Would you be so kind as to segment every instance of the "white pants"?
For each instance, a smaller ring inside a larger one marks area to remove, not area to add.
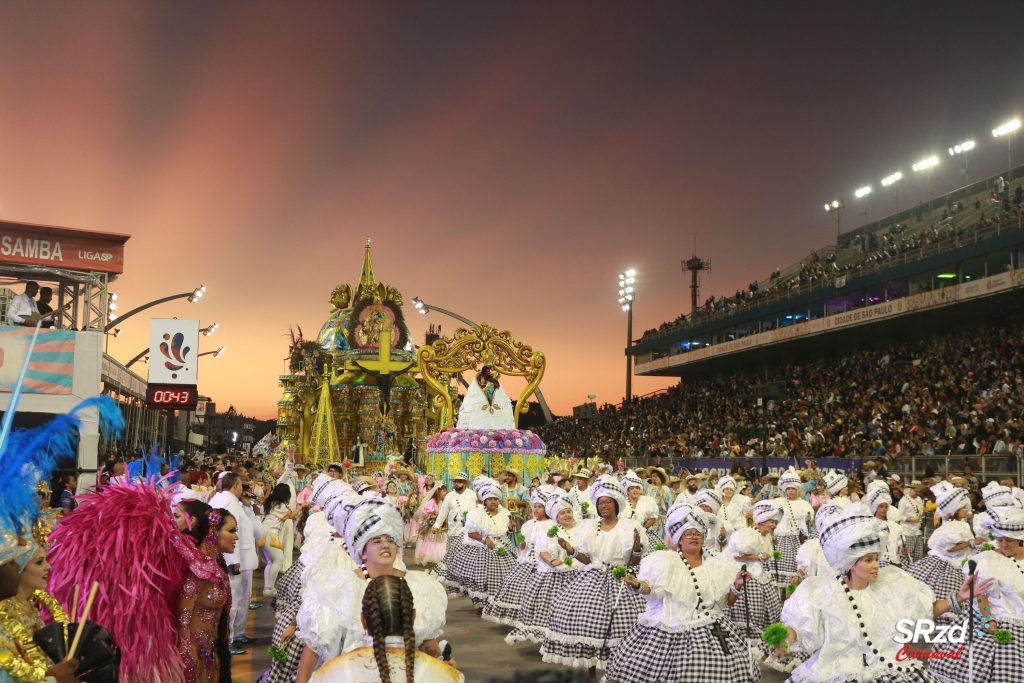
[[[268,541],[263,549],[266,560],[266,564],[264,572],[264,594],[275,589],[275,585],[279,574],[283,569],[285,557],[284,553],[282,549],[273,548]]]
[[[230,575],[230,582],[232,598],[232,605],[230,619],[230,641],[245,635],[246,624],[251,596],[252,578],[253,570],[244,570],[238,575]]]

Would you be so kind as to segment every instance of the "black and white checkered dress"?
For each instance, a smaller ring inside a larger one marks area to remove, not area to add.
[[[761,646],[760,633],[772,624],[779,622],[782,607],[779,589],[772,580],[762,581],[754,579],[745,583],[741,594],[732,607],[727,607],[723,610],[726,616],[737,626],[737,630],[755,645]]]
[[[904,534],[904,543],[909,555],[909,562],[912,564],[922,560],[925,556],[925,543],[923,534],[918,534],[914,535]]]
[[[796,557],[802,542],[800,534],[780,534],[774,537],[774,546],[776,551],[781,553],[781,558],[775,561],[775,572],[777,576],[777,585],[783,587],[789,584],[791,580],[796,574],[797,570]]]
[[[976,635],[970,650],[973,657],[973,680],[988,683],[1020,683],[1024,678],[1024,619],[1015,623],[1000,622],[999,628],[1011,632],[1011,641],[1006,644],[997,643],[992,634]],[[929,668],[936,679],[944,683],[960,683],[968,681],[968,659],[966,646],[964,654],[960,659],[931,660]],[[966,612],[956,621],[958,625],[968,620]]]
[[[910,575],[928,585],[933,591],[937,599],[943,599],[958,591],[963,583],[964,579],[963,571],[959,564],[934,555],[930,555],[910,565],[906,570]],[[951,622],[956,617],[952,613],[948,613],[939,618],[945,622]]]
[[[527,585],[524,591],[515,629],[506,636],[505,641],[510,645],[527,640],[540,644],[543,640],[546,631],[550,622],[551,607],[577,578],[579,572],[573,571],[562,572],[537,572]]]
[[[489,598],[500,590],[505,578],[515,565],[515,555],[504,537],[491,538],[495,545],[494,549],[472,543],[464,543],[448,571],[448,587],[456,587],[460,593],[471,598],[476,607],[481,608],[486,605]],[[504,548],[504,555],[499,554],[498,548]]]
[[[293,624],[300,607],[302,590],[301,575],[304,567],[301,561],[296,561],[289,569],[279,575],[275,586],[278,595],[274,598],[275,624],[272,636],[273,645],[280,647],[284,631]],[[270,667],[260,678],[261,683],[290,683],[295,682],[299,663],[304,647],[301,639],[293,636],[285,644],[284,649],[288,658],[286,662],[273,662]]]
[[[525,560],[517,563],[507,575],[500,588],[493,596],[489,598],[482,614],[483,618],[489,621],[515,627],[520,625],[519,614],[524,596],[527,589],[537,572],[536,561],[532,550]]]

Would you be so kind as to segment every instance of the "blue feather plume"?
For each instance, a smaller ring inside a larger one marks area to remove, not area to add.
[[[60,459],[67,456],[76,460],[82,413],[91,408],[97,409],[99,431],[105,439],[117,438],[123,432],[124,422],[120,409],[114,401],[105,396],[96,396],[82,402],[67,414],[58,415],[48,423],[35,428],[10,433],[0,457],[0,527],[21,535],[28,534],[39,512],[36,484],[41,480],[49,480]]]
[[[161,475],[160,472],[162,460],[158,453],[158,446],[154,445],[149,455],[145,459],[145,476],[146,480],[154,479],[160,479]]]
[[[176,454],[171,458],[169,467],[170,481],[172,484],[181,481],[181,473],[182,457],[180,454]]]
[[[136,459],[126,463],[126,473],[127,481],[132,484],[144,480],[144,460],[140,459]]]

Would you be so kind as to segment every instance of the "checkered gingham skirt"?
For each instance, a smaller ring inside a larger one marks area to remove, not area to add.
[[[892,674],[887,674],[871,679],[873,683],[942,683],[940,679],[930,673],[926,670],[922,670],[917,672],[899,672]],[[852,677],[840,683],[860,683],[861,679]],[[794,683],[794,679],[790,678],[785,683]],[[962,681],[956,683],[966,683],[966,678]],[[839,683],[838,678],[835,683]]]
[[[566,591],[579,575],[577,571],[567,571],[563,572],[537,572],[526,586],[522,599],[515,629],[506,636],[505,642],[511,645],[527,640],[538,644],[542,643],[550,621],[551,607]]]
[[[760,668],[751,657],[745,640],[732,623],[724,619],[718,619],[725,634],[725,650],[711,631],[711,624],[679,632],[671,632],[638,623],[613,652],[603,682],[608,683],[756,683],[761,679]]]
[[[756,641],[760,644],[760,633],[769,626],[780,621],[782,608],[779,590],[772,581],[762,582],[755,580],[750,580],[744,585],[743,590],[732,607],[725,607],[724,614],[737,626],[737,630],[751,641]],[[750,632],[747,631],[747,608],[749,604],[749,616]]]
[[[272,636],[272,644],[280,647],[283,633],[290,626],[301,606],[301,575],[303,567],[302,562],[297,562],[287,570],[280,574],[276,583],[277,595],[274,599],[275,605],[275,625]],[[286,662],[273,662],[270,667],[260,678],[261,683],[291,683],[296,680],[298,666],[304,647],[301,638],[292,636],[283,647],[288,658]]]
[[[767,563],[776,571],[777,585],[783,587],[789,584],[791,579],[797,574],[796,558],[801,542],[799,534],[786,534],[774,537],[774,545],[775,551],[781,552],[781,559]]]
[[[909,574],[927,585],[932,589],[937,600],[945,599],[959,590],[964,580],[963,573],[948,562],[938,557],[930,555],[916,562],[906,569]],[[955,621],[957,617],[952,612],[948,612],[938,619],[945,623]]]
[[[488,600],[482,614],[483,619],[497,623],[515,627],[519,625],[519,614],[526,589],[537,572],[536,565],[531,551],[528,561],[517,562],[513,568],[507,575],[499,590]]]
[[[925,547],[925,543],[923,533],[916,535],[904,535],[905,546],[909,554],[909,562],[914,564],[926,556]]]
[[[645,606],[645,601],[621,581],[614,578],[609,571],[596,569],[583,572],[552,606],[549,625],[540,649],[543,661],[576,667],[604,669],[613,651],[632,629]]]
[[[664,525],[659,521],[646,530],[646,532],[648,539],[648,553],[654,551],[659,544],[665,545],[664,534]]]
[[[444,560],[434,567],[434,573],[448,588],[447,592],[451,595],[455,595],[460,594],[459,585],[452,582],[450,578],[452,567],[457,561],[464,546],[464,543],[461,532],[453,534],[449,533],[447,541],[447,549]]]
[[[1024,620],[1019,620],[1015,623],[1001,622],[997,628],[1010,631],[1012,635],[1010,644],[998,644],[990,634],[975,635],[972,649],[973,657],[973,680],[988,683],[1020,683],[1024,678]],[[929,669],[939,681],[946,683],[965,683],[968,679],[968,659],[966,646],[963,655],[960,659],[938,659],[929,661]],[[969,615],[965,612],[957,621],[958,625],[968,620]]]
[[[500,539],[495,539],[495,550],[473,544],[464,544],[448,571],[448,581],[458,586],[459,592],[470,597],[476,607],[482,608],[490,597],[499,591],[505,578],[511,571],[516,563],[514,552]],[[505,555],[499,555],[496,551],[500,547],[505,547]]]

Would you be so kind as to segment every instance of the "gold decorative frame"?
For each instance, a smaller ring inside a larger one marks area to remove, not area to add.
[[[546,367],[545,355],[518,341],[507,330],[499,331],[486,324],[481,324],[470,329],[458,328],[451,339],[442,337],[431,344],[418,348],[417,361],[421,376],[433,395],[431,401],[440,414],[440,429],[452,427],[454,420],[453,399],[449,391],[449,386],[454,376],[487,364],[502,375],[524,377],[528,384],[519,396],[514,412],[515,423],[518,427],[520,414],[527,412],[527,401],[539,385]]]

